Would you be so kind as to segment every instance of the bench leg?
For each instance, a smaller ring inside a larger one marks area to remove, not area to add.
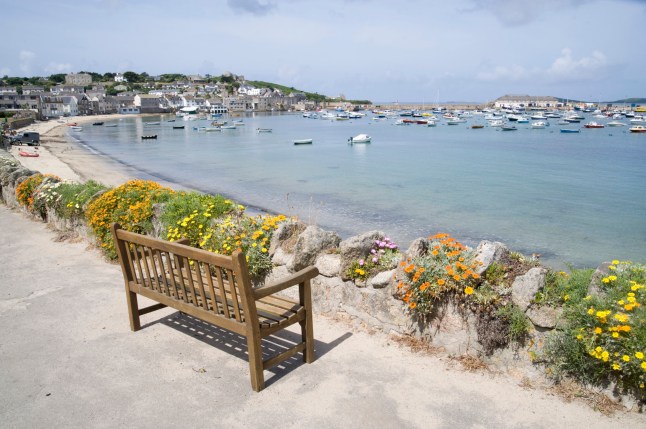
[[[313,327],[311,312],[307,311],[306,318],[304,321],[299,322],[301,327],[301,334],[302,340],[305,344],[305,349],[303,352],[303,361],[306,363],[312,363],[315,359],[314,350]]]
[[[251,383],[253,390],[257,392],[261,391],[265,386],[261,344],[260,335],[256,335],[247,337],[248,354],[250,371]]]
[[[137,300],[137,294],[128,290],[126,294],[131,330],[133,331],[137,331],[141,328],[138,305]]]

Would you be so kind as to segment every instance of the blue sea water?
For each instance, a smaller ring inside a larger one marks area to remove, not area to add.
[[[583,129],[577,134],[561,134],[555,119],[546,129],[531,129],[528,124],[517,124],[518,131],[504,132],[497,128],[470,129],[470,123],[485,121],[474,118],[459,126],[448,126],[441,120],[436,127],[394,125],[395,119],[375,122],[368,117],[347,121],[307,119],[297,114],[258,114],[241,117],[246,125],[216,132],[195,131],[193,127],[210,126],[210,121],[167,121],[175,116],[119,119],[117,127],[86,126],[81,133],[69,132],[95,151],[152,176],[206,192],[223,194],[247,205],[298,217],[305,222],[338,232],[344,237],[375,229],[384,231],[404,248],[415,238],[447,231],[465,244],[474,245],[484,239],[502,241],[511,249],[528,254],[537,252],[548,265],[596,266],[600,262],[613,259],[646,260],[646,135],[629,133],[626,128]],[[370,135],[373,143],[348,145],[348,138],[363,132]],[[294,146],[291,140],[313,138],[313,144]],[[157,140],[141,140],[141,135],[158,134]],[[257,133],[256,128],[273,128],[271,133]],[[172,125],[186,125],[184,130],[172,129]],[[160,125],[145,125],[152,121],[160,121]]]

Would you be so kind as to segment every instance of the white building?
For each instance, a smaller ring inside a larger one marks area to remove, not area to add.
[[[530,108],[552,108],[561,107],[562,105],[557,98],[549,96],[512,95],[505,95],[495,100],[494,104],[495,108],[521,109]]]

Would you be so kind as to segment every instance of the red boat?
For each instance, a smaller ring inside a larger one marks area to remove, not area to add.
[[[20,149],[19,154],[20,156],[25,157],[39,157],[39,153],[35,152],[29,152],[21,150]]]
[[[583,125],[585,126],[583,127],[588,128],[604,128],[605,126],[596,122],[590,122]]]
[[[78,124],[74,122],[75,123],[67,123],[66,125],[71,127],[73,126],[77,126]]]

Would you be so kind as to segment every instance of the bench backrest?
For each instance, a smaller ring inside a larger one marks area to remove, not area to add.
[[[180,303],[183,311],[189,305],[197,310],[221,317],[237,324],[244,324],[258,317],[247,267],[245,255],[239,251],[230,256],[217,254],[182,244],[162,240],[121,229],[119,224],[113,224],[112,230],[116,248],[126,283],[145,292],[141,294],[163,295],[174,302]]]

